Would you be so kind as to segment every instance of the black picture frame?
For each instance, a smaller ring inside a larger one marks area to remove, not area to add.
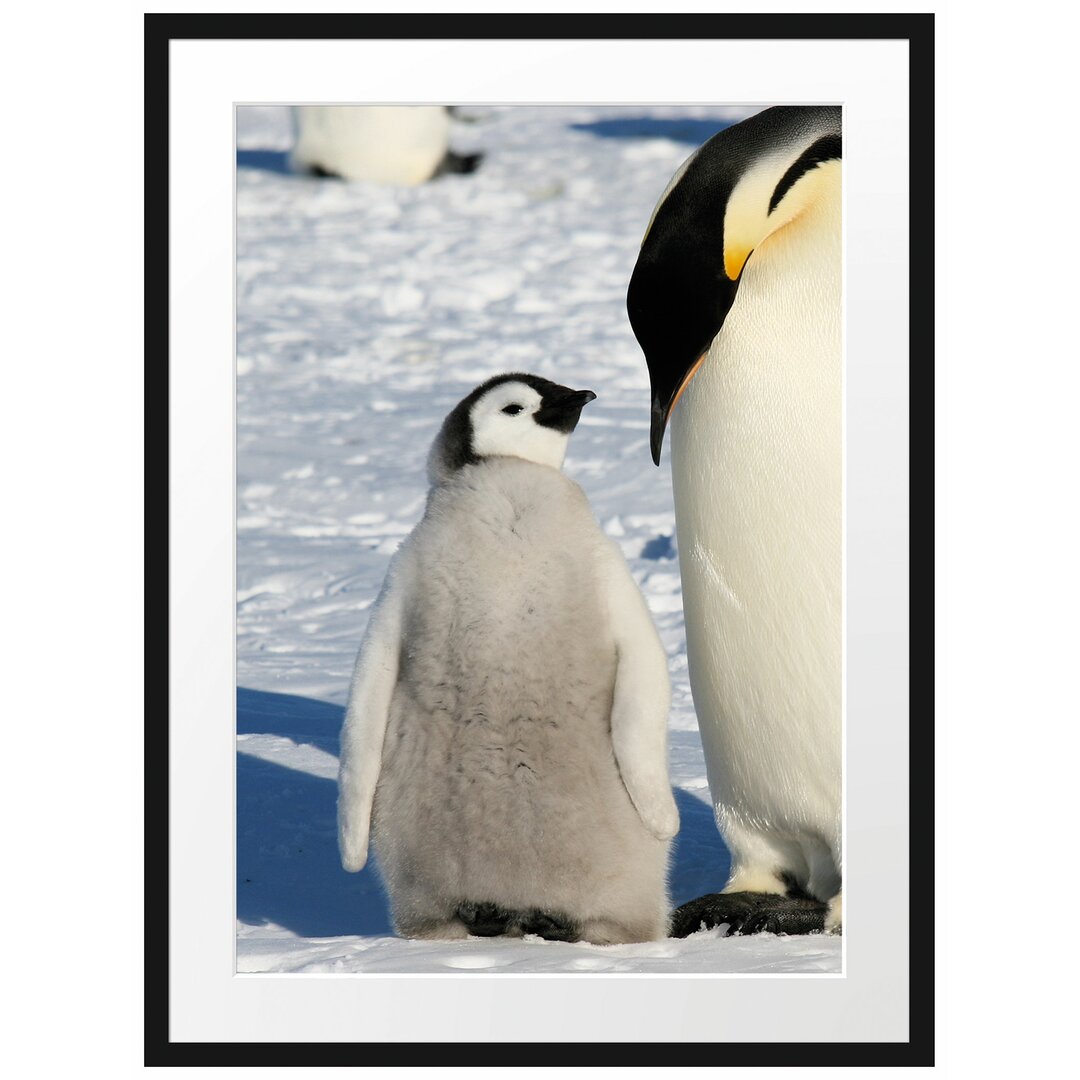
[[[910,211],[924,235],[933,235],[934,16],[930,14],[540,15],[439,14],[425,16],[297,14],[149,14],[145,16],[145,313],[146,414],[156,419],[146,432],[146,513],[158,536],[168,536],[168,487],[158,481],[169,460],[169,414],[159,398],[169,360],[169,45],[179,39],[493,39],[566,38],[589,39],[895,39],[908,41],[910,125],[919,135],[920,154],[911,156]],[[436,1050],[441,1064],[543,1065],[579,1063],[578,1043],[182,1043],[169,1040],[169,951],[148,940],[154,926],[167,924],[169,913],[169,855],[160,839],[169,829],[168,718],[160,715],[161,688],[169,673],[155,670],[167,654],[160,630],[147,636],[146,747],[146,876],[145,1065],[243,1065],[247,1066],[420,1064]],[[934,279],[932,262],[912,259],[910,281],[910,348],[911,408],[911,509],[909,536],[911,565],[920,567],[921,590],[910,597],[910,699],[920,705],[910,720],[925,737],[910,758],[910,912],[932,891],[934,878],[934,763],[932,755],[934,654],[933,591],[933,361]],[[605,1043],[604,1065],[672,1065],[670,1045],[710,1048],[716,1065],[886,1065],[931,1066],[934,1060],[934,927],[931,920],[917,927],[921,962],[910,969],[910,1040],[905,1043],[725,1043],[721,1044]],[[158,598],[168,589],[148,588],[147,625],[165,627]],[[148,578],[168,572],[168,546],[148,566]]]

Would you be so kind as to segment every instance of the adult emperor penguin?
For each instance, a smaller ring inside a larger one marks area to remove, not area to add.
[[[299,106],[294,109],[295,144],[292,154],[293,167],[299,170],[351,180],[364,180],[382,184],[417,185],[443,172],[472,172],[481,155],[458,155],[449,150],[450,114],[445,106]]]
[[[712,137],[677,171],[654,211],[628,289],[628,314],[648,364],[652,391],[652,453],[657,465],[668,420],[672,427],[672,468],[690,676],[717,822],[733,857],[724,891],[691,902],[674,913],[672,933],[679,936],[726,921],[731,931],[839,929],[841,922],[841,489],[841,116],[840,107],[775,107],[758,114]]]
[[[369,828],[399,934],[421,938],[537,934],[545,938],[603,944],[663,938],[669,925],[666,883],[669,842],[679,823],[667,775],[666,732],[669,693],[666,654],[619,549],[598,528],[582,490],[560,472],[570,434],[592,391],[574,391],[530,374],[498,375],[476,388],[448,414],[429,456],[430,490],[425,513],[391,564],[360,649],[341,737],[338,816],[340,849],[345,869],[359,871],[367,860]]]

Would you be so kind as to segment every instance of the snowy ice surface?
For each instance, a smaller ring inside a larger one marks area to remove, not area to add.
[[[475,384],[500,371],[524,370],[597,393],[571,440],[564,472],[583,487],[603,528],[622,548],[667,647],[673,686],[670,769],[682,822],[672,862],[671,895],[676,904],[722,887],[730,860],[715,828],[688,679],[669,464],[655,469],[649,455],[648,375],[625,313],[625,290],[650,212],[674,170],[706,137],[756,110],[736,107],[467,107],[454,125],[452,147],[486,154],[478,172],[407,189],[289,175],[291,125],[287,108],[247,107],[237,114],[237,676],[238,680],[237,855],[238,972],[608,972],[839,972],[842,942],[836,937],[721,937],[719,929],[679,939],[618,947],[490,938],[440,944],[395,938],[376,871],[346,874],[338,862],[335,813],[338,735],[356,650],[390,557],[422,513],[426,493],[425,458],[443,417]]]

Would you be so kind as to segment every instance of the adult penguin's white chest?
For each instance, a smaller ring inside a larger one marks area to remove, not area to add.
[[[733,308],[672,415],[672,467],[692,690],[698,707],[710,785],[721,821],[797,835],[808,831],[828,843],[839,836],[841,774],[842,442],[840,193],[838,185],[796,223],[770,236],[746,263]]]

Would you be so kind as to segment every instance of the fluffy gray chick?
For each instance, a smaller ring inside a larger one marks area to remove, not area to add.
[[[599,529],[582,490],[559,471],[582,406],[596,397],[529,374],[499,375],[476,388],[447,417],[429,455],[430,492],[424,516],[393,559],[359,652],[341,739],[339,837],[343,866],[353,872],[365,866],[370,831],[399,934],[419,938],[536,934],[552,939],[606,944],[665,937],[669,907],[666,884],[669,843],[679,824],[667,774],[666,726],[670,692],[665,652],[620,551]]]

